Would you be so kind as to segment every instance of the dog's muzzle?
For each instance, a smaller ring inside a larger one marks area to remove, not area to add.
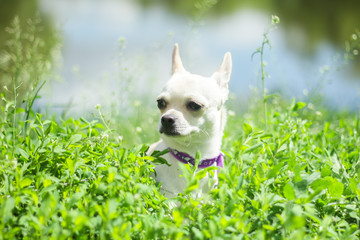
[[[176,129],[176,122],[177,118],[174,115],[168,114],[161,116],[161,125],[159,130],[161,134],[162,133],[163,133],[170,136],[180,135],[180,134]]]

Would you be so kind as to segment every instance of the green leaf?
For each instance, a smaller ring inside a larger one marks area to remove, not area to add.
[[[152,162],[152,163],[157,164],[166,164],[167,166],[171,166],[171,164],[169,164],[167,160],[161,157],[156,157]]]
[[[72,159],[68,158],[66,160],[66,164],[68,168],[70,171],[71,176],[73,173],[74,175],[75,167],[75,163]]]
[[[292,134],[287,134],[281,141],[279,145],[279,148],[290,139],[291,135]]]
[[[48,127],[45,131],[45,136],[47,136],[50,132],[52,127],[52,123],[51,121]]]
[[[196,169],[201,159],[201,155],[200,151],[197,151],[195,155],[195,167]]]
[[[72,135],[69,141],[71,143],[69,144],[73,144],[80,141],[82,139],[82,135],[80,134],[74,134],[76,135]]]
[[[56,153],[60,153],[65,151],[66,150],[62,149],[62,147],[58,145],[54,148],[54,152]]]
[[[43,182],[44,187],[47,187],[51,185],[52,184],[52,180],[50,179],[45,179]]]
[[[156,150],[150,155],[154,157],[159,157],[165,154],[170,152],[170,150],[166,148],[167,149],[165,149],[161,151]]]
[[[28,186],[32,184],[30,183],[34,182],[29,178],[26,178],[22,180],[20,184],[21,188],[27,187]]]
[[[252,133],[253,130],[250,124],[246,123],[244,123],[243,126],[244,131],[246,136],[247,136],[251,133]]]
[[[269,95],[268,95],[264,98],[264,102],[267,102],[269,98],[275,97],[279,97],[279,95],[273,94]]]
[[[16,108],[16,113],[22,113],[26,111],[22,108]]]
[[[295,164],[294,171],[294,175],[295,173],[294,179],[296,182],[300,182],[302,180],[301,173],[301,165],[297,164],[296,166]]]
[[[199,187],[199,181],[194,181],[186,188],[185,193],[187,194],[193,191]]]
[[[322,190],[328,188],[329,185],[330,187],[331,181],[331,177],[325,177],[327,178],[323,178],[315,180],[311,185],[311,188],[315,190]]]
[[[82,215],[80,215],[76,216],[76,218],[74,224],[75,225],[74,230],[77,231],[81,230],[85,225],[88,221],[88,218],[86,216]]]
[[[334,198],[340,198],[343,193],[344,189],[344,187],[342,183],[336,180],[334,180],[331,184],[328,189],[329,191],[329,195]]]
[[[132,194],[128,192],[127,194],[126,192],[125,199],[126,204],[132,206],[134,203],[134,198]]]
[[[104,124],[98,123],[97,124],[96,123],[94,127],[97,128],[105,130],[105,127],[102,125]]]
[[[29,159],[29,155],[26,151],[19,147],[15,147],[15,153],[19,154],[26,159]]]
[[[264,172],[263,167],[260,163],[258,166],[257,164],[256,171],[256,175],[259,179],[263,179],[264,177]]]
[[[276,228],[270,225],[266,224],[264,224],[263,227],[265,230],[273,231],[277,229]]]
[[[43,125],[52,124],[53,122],[49,120],[45,120],[43,123]]]
[[[68,207],[71,207],[79,203],[79,200],[80,202],[84,194],[81,192],[76,192],[78,193],[74,193],[67,203]]]
[[[357,186],[358,183],[356,179],[355,178],[351,178],[350,180],[349,178],[350,184],[349,184],[351,191],[352,189],[352,192],[356,194]]]
[[[12,215],[12,211],[15,206],[15,199],[13,197],[9,197],[3,202],[2,203],[3,206],[2,207],[0,210],[1,216],[3,222],[6,223],[11,219],[12,219],[13,213]]]
[[[315,190],[320,190],[327,189],[329,193],[330,197],[336,198],[340,198],[343,193],[344,189],[344,185],[335,178],[328,176],[327,177],[315,180],[311,185],[311,187]]]
[[[39,128],[37,127],[33,127],[33,128],[37,135],[40,139],[44,136],[43,135]]]
[[[200,230],[194,227],[192,227],[192,230],[195,236],[195,239],[203,239],[204,237],[204,236]]]
[[[180,227],[183,221],[183,219],[184,219],[179,211],[180,210],[175,209],[172,214],[173,215],[173,219],[175,223],[176,226],[179,227]]]
[[[275,177],[279,174],[278,173],[282,167],[283,165],[283,163],[281,163],[276,165],[268,172],[267,177],[269,179]]]
[[[196,179],[200,179],[199,180],[205,177],[208,171],[205,170],[207,169],[203,169],[197,172],[196,173],[196,177],[195,175]]]
[[[292,111],[297,111],[305,107],[306,105],[306,103],[302,102],[297,102],[292,109]]]
[[[244,153],[249,153],[254,151],[258,148],[263,146],[263,143],[260,143],[256,144],[246,149],[245,149]]]
[[[324,177],[329,176],[332,172],[331,167],[327,164],[325,164],[321,169],[321,177]]]
[[[289,200],[294,200],[296,198],[294,189],[293,188],[289,183],[286,183],[283,189],[283,193],[286,199],[287,198]]]

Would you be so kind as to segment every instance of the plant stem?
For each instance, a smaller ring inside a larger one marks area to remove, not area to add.
[[[260,53],[260,58],[261,64],[260,68],[261,72],[262,88],[263,97],[264,105],[264,113],[265,129],[267,129],[268,122],[267,119],[267,101],[269,97],[269,96],[266,95],[265,82],[265,78],[267,77],[267,73],[265,71],[264,53],[264,49],[266,45],[270,45],[268,46],[271,47],[268,35],[276,26],[280,21],[280,20],[277,16],[273,15],[271,24],[264,33],[263,36],[263,40],[261,46],[252,54],[252,58],[255,54]]]
[[[21,84],[18,85],[18,79],[20,75],[21,59],[22,48],[21,37],[21,31],[20,26],[19,19],[16,17],[14,21],[15,35],[15,64],[15,68],[13,80],[14,108],[13,116],[12,133],[12,158],[14,158],[15,150],[16,131],[17,119],[16,121],[17,99],[17,94],[18,96],[17,90],[20,86]]]
[[[17,95],[16,78],[17,78],[16,75],[13,81],[14,95],[14,111],[13,115],[12,132],[12,158],[14,158],[15,144],[15,139],[16,131],[15,127],[16,123],[16,119],[17,99]]]
[[[268,43],[266,33],[264,36],[264,41],[262,42],[261,51],[260,49],[261,67],[261,73],[263,93],[264,109],[264,113],[265,129],[267,129],[267,103],[265,87],[265,80],[266,74],[264,68],[264,45]]]
[[[38,95],[39,91],[40,91],[46,82],[48,80],[44,80],[42,84],[40,86],[36,91],[33,97],[29,99],[28,98],[28,103],[27,103],[25,120],[24,125],[24,140],[26,137],[26,133],[28,125],[28,122],[29,116],[31,112],[33,104]]]
[[[103,123],[107,130],[107,131],[111,131],[111,130],[107,123],[106,122],[106,121],[103,114],[102,114],[101,110],[101,106],[99,104],[94,107],[97,109],[101,119]]]

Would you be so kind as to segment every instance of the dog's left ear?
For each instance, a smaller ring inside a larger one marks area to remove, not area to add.
[[[230,52],[227,52],[224,56],[222,63],[219,68],[212,76],[212,78],[214,78],[220,87],[223,93],[223,101],[226,101],[227,99],[229,90],[228,89],[228,83],[230,79],[232,68],[232,60]]]
[[[174,46],[172,57],[172,74],[184,72],[186,72],[185,68],[184,68],[180,57],[178,44],[176,43]]]

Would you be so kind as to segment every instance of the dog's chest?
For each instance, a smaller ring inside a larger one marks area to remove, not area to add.
[[[155,178],[157,182],[161,182],[162,187],[167,197],[173,197],[182,192],[186,189],[187,185],[186,179],[181,175],[184,175],[179,165],[184,164],[175,159],[171,154],[167,153],[167,154],[163,156],[168,162],[171,166],[164,164],[160,165],[156,165],[155,170],[157,174],[156,178]],[[199,187],[199,191],[203,193],[209,191],[209,181],[208,176],[206,176],[200,180]]]

